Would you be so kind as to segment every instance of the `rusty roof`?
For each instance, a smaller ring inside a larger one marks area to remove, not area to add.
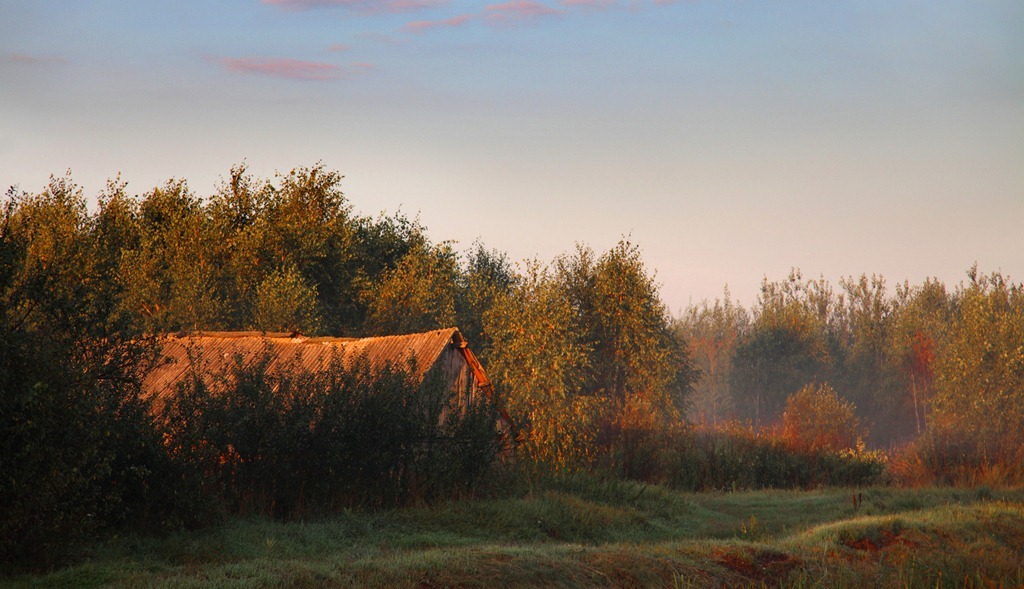
[[[197,373],[208,378],[234,367],[239,360],[244,368],[265,357],[269,358],[268,372],[284,367],[313,372],[325,370],[335,358],[341,360],[344,366],[351,366],[357,359],[365,358],[372,370],[378,370],[388,365],[407,368],[411,359],[415,359],[416,375],[419,379],[433,366],[448,344],[464,346],[464,340],[456,327],[422,333],[362,338],[310,338],[294,334],[258,332],[200,332],[184,335],[168,335],[161,339],[161,360],[143,378],[144,395],[162,397],[173,392],[177,384],[186,378],[194,366]]]

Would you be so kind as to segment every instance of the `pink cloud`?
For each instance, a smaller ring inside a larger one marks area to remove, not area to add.
[[[351,74],[355,74],[360,73],[367,72],[375,68],[374,64],[367,62],[351,62],[348,66],[346,73]]]
[[[342,77],[345,73],[339,66],[332,64],[283,58],[262,59],[258,58],[233,58],[225,57],[218,60],[227,70],[240,73],[261,75],[298,80],[328,80]]]
[[[430,8],[446,4],[448,0],[262,0],[264,4],[272,5],[294,10],[302,10],[331,7],[342,7],[365,13],[393,13],[406,12]]]
[[[434,28],[447,27],[456,27],[461,26],[475,19],[476,15],[464,14],[446,19],[433,21],[417,21],[408,23],[404,25],[403,29],[410,32],[419,32]]]
[[[332,52],[343,52],[348,51],[352,48],[349,44],[337,43],[331,45],[327,47],[327,51]]]
[[[47,56],[43,57],[24,54],[11,53],[13,54],[0,54],[0,62],[4,62],[23,65],[34,66],[40,66],[66,63],[65,59],[61,57]]]
[[[573,7],[581,7],[591,9],[605,9],[613,6],[617,3],[616,0],[562,0],[561,4],[564,6]]]
[[[604,10],[612,8],[623,8],[633,10],[643,8],[650,4],[658,6],[666,6],[674,4],[676,0],[561,0],[560,5],[572,8],[581,8],[589,11]]]
[[[488,23],[497,26],[506,26],[518,23],[535,20],[541,17],[557,15],[561,12],[542,4],[529,0],[513,0],[505,3],[489,5],[484,10],[484,16]]]

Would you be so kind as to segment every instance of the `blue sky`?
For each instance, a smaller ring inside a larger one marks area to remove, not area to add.
[[[577,0],[492,2],[421,0],[14,1],[0,0],[0,184],[35,192],[67,168],[91,196],[118,173],[141,193],[173,176],[186,178],[198,194],[209,194],[233,164],[243,161],[260,177],[319,162],[346,175],[345,192],[358,211],[418,213],[434,240],[454,240],[465,249],[477,238],[517,259],[537,256],[545,261],[583,241],[602,251],[626,235],[640,245],[671,310],[720,294],[725,283],[744,304],[753,304],[762,276],[781,280],[794,265],[811,277],[881,272],[892,283],[934,276],[955,284],[972,263],[1024,280],[1024,3],[1017,1],[891,2]]]

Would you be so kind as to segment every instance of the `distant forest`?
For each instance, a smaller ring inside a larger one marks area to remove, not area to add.
[[[504,405],[521,427],[520,451],[555,470],[609,465],[629,478],[648,478],[660,470],[642,458],[680,450],[671,436],[656,435],[658,452],[644,450],[652,432],[743,430],[753,435],[805,436],[791,428],[825,427],[817,437],[852,431],[834,450],[911,447],[917,452],[899,468],[940,478],[945,472],[995,472],[1008,480],[1024,476],[1024,289],[1000,274],[969,269],[964,282],[950,287],[935,280],[889,287],[882,276],[849,277],[834,285],[823,279],[805,279],[797,269],[780,281],[763,280],[759,298],[749,310],[732,301],[727,290],[721,299],[692,305],[676,318],[669,313],[637,245],[625,239],[604,253],[583,245],[550,261],[512,262],[507,255],[478,243],[460,253],[449,241],[432,242],[422,224],[401,214],[366,216],[352,209],[342,191],[342,175],[318,165],[261,180],[239,164],[210,196],[195,194],[184,180],[174,180],[136,196],[120,180],[109,181],[93,208],[70,176],[54,177],[40,193],[8,190],[0,221],[0,336],[3,340],[3,461],[29,478],[8,483],[16,490],[34,475],[32,444],[49,436],[39,424],[104,411],[122,420],[128,407],[142,415],[146,408],[128,401],[147,353],[144,344],[158,334],[200,330],[263,330],[339,336],[387,335],[458,326],[480,357]],[[85,402],[74,394],[41,406],[44,391],[92,391]],[[120,454],[112,450],[103,468],[116,469]],[[800,426],[799,415],[818,416]]]

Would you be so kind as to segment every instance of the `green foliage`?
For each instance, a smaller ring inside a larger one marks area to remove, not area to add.
[[[828,336],[834,311],[838,303],[829,284],[822,279],[804,281],[798,270],[793,270],[786,281],[774,282],[763,281],[758,303],[754,309],[752,325],[736,346],[729,381],[737,418],[752,420],[757,427],[770,425],[780,417],[788,395],[808,383],[821,378],[830,362]]]
[[[837,319],[845,328],[834,335],[839,342],[835,365],[831,371],[831,380],[857,408],[859,414],[870,420],[881,444],[906,439],[914,419],[909,411],[910,405],[905,402],[897,366],[890,362],[897,307],[895,302],[887,296],[883,277],[862,275],[859,279],[847,278],[839,281],[846,298],[839,310]]]
[[[949,323],[951,314],[950,301],[943,284],[933,280],[928,280],[921,285],[913,288],[906,284],[898,289],[895,306],[897,310],[888,351],[890,364],[895,366],[902,384],[904,405],[912,408],[914,417],[914,433],[919,435],[924,429],[934,388],[935,366],[939,343],[944,337],[945,326]]]
[[[268,227],[266,218],[275,194],[269,182],[256,179],[247,173],[245,164],[232,166],[228,179],[220,185],[209,199],[206,207],[210,224],[218,240],[220,258],[223,273],[217,287],[227,303],[225,328],[239,328],[250,325],[255,314],[256,290],[265,278],[265,274],[279,262],[272,259],[264,244],[266,240]]]
[[[159,436],[138,393],[137,376],[151,349],[148,341],[132,331],[116,310],[115,289],[101,279],[106,260],[94,253],[102,250],[102,226],[89,223],[80,190],[67,178],[52,179],[46,191],[33,197],[9,192],[0,223],[0,474],[0,561],[47,567],[62,561],[70,547],[99,528],[129,524],[162,524],[169,515],[168,490],[153,473],[164,467]]]
[[[582,245],[546,267],[534,261],[516,270],[504,254],[477,245],[461,258],[448,242],[432,243],[419,222],[398,214],[373,218],[356,215],[341,189],[342,176],[317,164],[264,180],[251,177],[243,163],[207,199],[173,179],[138,197],[119,178],[107,183],[93,212],[70,176],[52,179],[38,195],[8,191],[0,221],[0,501],[0,559],[42,564],[57,562],[70,540],[110,527],[190,525],[213,520],[227,510],[296,515],[351,505],[379,506],[469,493],[494,458],[493,408],[481,406],[452,413],[446,392],[410,381],[403,366],[373,377],[360,368],[316,376],[239,366],[214,383],[197,380],[172,404],[177,418],[155,425],[137,382],[156,352],[151,335],[169,331],[255,328],[339,335],[398,333],[458,325],[479,353],[520,433],[520,463],[533,489],[543,473],[588,470],[691,489],[862,483],[878,479],[885,463],[876,453],[834,450],[856,438],[851,402],[877,445],[892,445],[919,436],[889,467],[904,480],[997,484],[1024,480],[1024,289],[998,274],[969,273],[970,281],[951,294],[938,281],[899,285],[891,297],[881,276],[845,278],[836,291],[823,279],[805,280],[797,269],[781,282],[764,281],[759,301],[749,312],[728,299],[691,308],[673,323],[636,245],[626,239],[601,255]],[[786,413],[790,441],[771,432],[792,392],[827,379],[844,395],[800,393]],[[689,403],[705,423],[748,417],[756,428],[692,429],[681,421]]]
[[[17,217],[33,218],[33,227],[13,218],[11,227],[31,238],[30,264],[45,263],[56,249],[89,265],[87,282],[64,285],[115,306],[111,314],[145,333],[229,329],[291,329],[337,335],[396,333],[452,326],[458,318],[484,312],[492,299],[481,281],[487,276],[485,256],[463,269],[449,244],[432,245],[420,224],[399,214],[372,219],[354,214],[341,190],[342,176],[319,165],[295,169],[272,180],[256,179],[241,164],[232,168],[228,177],[207,200],[194,193],[183,180],[171,180],[139,196],[129,195],[120,179],[111,181],[98,198],[98,211],[89,213],[82,194],[69,177],[54,180],[42,195],[21,197]],[[514,277],[505,260],[505,280],[493,275],[496,285]]]
[[[795,270],[786,282],[764,283],[754,320],[737,344],[728,369],[736,416],[751,418],[757,426],[770,425],[781,414],[784,396],[811,382],[829,379],[857,407],[858,417],[869,427],[873,443],[889,446],[919,438],[895,464],[901,480],[966,482],[971,480],[1020,481],[1024,459],[1018,450],[1024,445],[1022,411],[1021,351],[1024,347],[1022,288],[997,273],[987,276],[972,268],[969,282],[950,295],[943,284],[929,279],[919,286],[899,285],[893,298],[886,294],[885,281],[879,276],[842,279],[840,295],[822,281],[805,281]],[[700,310],[692,309],[689,316],[698,318]]]
[[[484,321],[483,332],[491,343],[487,351],[489,373],[506,396],[509,412],[521,423],[522,447],[530,457],[558,470],[588,466],[601,455],[633,455],[615,449],[631,439],[679,421],[695,372],[685,344],[674,336],[654,282],[644,267],[637,246],[624,241],[597,259],[591,250],[580,246],[574,256],[560,257],[552,271],[535,262],[527,265],[525,274],[511,290],[500,289]],[[513,284],[500,271],[498,285]]]
[[[602,460],[611,464],[627,477],[642,478],[650,467],[648,457],[638,450],[646,439],[670,428],[680,421],[696,375],[687,344],[671,328],[668,315],[658,296],[653,276],[648,274],[636,245],[624,240],[597,259],[587,247],[578,247],[576,255],[556,260],[557,277],[573,312],[573,324],[582,343],[588,351],[588,362],[576,378],[595,397],[601,412],[595,424],[599,429],[597,441]]]
[[[223,326],[227,304],[218,286],[222,279],[222,242],[212,228],[201,201],[182,180],[172,180],[144,195],[138,206],[138,246],[133,248],[124,247],[117,278],[123,293],[122,302],[125,311],[136,316],[142,329],[148,332],[207,329]]]
[[[359,318],[351,316],[348,301],[358,296],[354,281],[356,273],[356,255],[355,235],[358,222],[341,190],[342,175],[318,166],[297,168],[286,174],[278,174],[277,183],[268,188],[269,197],[259,221],[260,240],[257,245],[256,267],[265,269],[294,265],[307,283],[315,286],[327,333],[337,333],[350,328]]]
[[[680,489],[697,491],[775,488],[779,489],[810,488],[821,486],[859,486],[876,484],[881,481],[886,465],[884,454],[857,450],[841,451],[795,448],[780,436],[731,424],[715,428],[699,427],[657,432],[635,439],[631,445],[620,446],[619,451],[627,450],[633,453],[632,461],[622,460],[611,465],[611,473]],[[630,464],[643,466],[630,472],[622,467]]]
[[[301,169],[278,179],[278,185],[255,180],[240,165],[208,204],[191,192],[183,181],[171,181],[137,198],[125,193],[125,183],[112,180],[99,198],[99,210],[90,214],[81,191],[69,177],[53,179],[39,195],[8,192],[0,228],[0,498],[9,507],[0,518],[0,560],[47,566],[58,561],[82,539],[105,527],[182,525],[215,521],[218,512],[229,509],[301,510],[306,492],[294,477],[306,474],[306,481],[333,481],[332,493],[346,501],[384,504],[460,491],[494,459],[493,420],[485,408],[474,408],[445,423],[446,430],[433,434],[460,440],[413,451],[410,465],[398,465],[367,450],[371,437],[348,449],[347,463],[363,461],[402,474],[402,484],[392,484],[390,494],[377,497],[359,482],[362,472],[347,471],[348,484],[360,492],[338,490],[338,477],[316,472],[308,466],[317,454],[302,453],[315,442],[331,448],[339,447],[331,437],[321,439],[309,433],[312,411],[323,409],[325,396],[309,397],[309,391],[330,389],[252,377],[242,381],[242,394],[223,408],[202,400],[198,391],[184,397],[183,407],[191,400],[195,419],[190,424],[213,423],[217,446],[195,433],[180,435],[184,422],[155,425],[148,404],[139,398],[139,377],[153,356],[154,342],[143,334],[165,330],[243,328],[257,326],[317,332],[323,326],[346,327],[356,332],[363,321],[359,306],[350,303],[370,282],[352,266],[382,251],[411,252],[413,241],[432,251],[419,232],[401,218],[373,222],[353,218],[339,190],[340,176],[320,168]],[[393,418],[400,408],[409,409],[408,382],[395,376],[378,399],[367,383],[360,384],[363,422],[353,421],[344,402],[330,415],[346,421],[334,429],[387,439],[388,426],[412,431],[408,420]],[[248,458],[236,475],[205,478],[220,459],[244,452]],[[375,238],[360,243],[360,252],[351,237],[359,232]],[[177,441],[177,448],[164,445],[164,434]],[[378,273],[398,265],[385,259]],[[229,431],[236,437],[226,442],[217,436]],[[258,481],[275,481],[266,489]]]
[[[585,386],[620,410],[638,399],[652,411],[652,418],[663,423],[675,422],[687,402],[695,372],[685,344],[673,337],[665,307],[659,298],[657,285],[643,264],[639,248],[628,240],[623,240],[595,261],[593,252],[581,245],[574,256],[556,260],[557,276],[574,313],[574,322],[584,343],[590,350],[591,360],[584,375]]]
[[[783,328],[795,332],[802,338],[810,341],[815,352],[820,355],[826,354],[824,335],[832,327],[835,314],[842,301],[836,297],[830,284],[823,278],[805,280],[799,269],[792,269],[786,280],[774,282],[763,279],[758,303],[753,312],[755,323],[766,328],[777,329]]]
[[[495,429],[495,410],[485,398],[465,408],[454,408],[450,386],[436,370],[420,383],[400,366],[372,372],[364,363],[345,370],[339,361],[328,371],[308,374],[296,366],[270,368],[273,357],[269,355],[247,367],[239,363],[217,375],[210,385],[197,374],[172,397],[163,411],[169,451],[222,507],[233,514],[253,512],[280,517],[330,513],[351,506],[383,507],[469,492],[494,462],[501,444]]]
[[[945,343],[938,357],[932,412],[929,428],[935,437],[957,440],[965,460],[975,465],[996,464],[1004,466],[1016,477],[1024,476],[1024,349],[1024,287],[1009,282],[998,272],[987,276],[972,270],[969,284],[959,289],[955,296],[956,314],[947,329]]]
[[[306,324],[303,328],[320,325],[329,330],[350,329],[359,319],[348,302],[357,297],[352,240],[357,225],[340,190],[341,176],[320,167],[300,168],[277,178],[277,184],[253,179],[242,164],[231,169],[230,177],[207,202],[190,191],[184,181],[172,180],[139,198],[126,196],[123,184],[112,183],[101,198],[97,222],[103,227],[103,256],[118,267],[110,281],[119,285],[121,310],[146,332],[208,329],[244,329],[263,321]],[[284,294],[272,295],[268,292],[285,286],[294,290],[299,284],[306,285],[300,298],[316,297],[315,306],[304,302],[300,317],[267,317],[269,299],[288,299]]]
[[[320,332],[322,321],[318,306],[316,287],[306,283],[295,267],[288,267],[271,273],[259,286],[256,291],[255,328],[267,331],[290,332],[300,332],[304,334],[315,335]]]
[[[477,241],[467,255],[464,271],[460,273],[460,280],[456,310],[457,316],[456,322],[461,332],[467,340],[473,343],[475,349],[483,351],[492,349],[494,344],[484,326],[484,317],[499,297],[510,296],[517,285],[522,281],[506,254],[495,250],[489,250]]]
[[[446,243],[435,247],[424,244],[411,249],[392,269],[385,271],[374,285],[363,293],[363,300],[367,313],[364,329],[373,334],[391,334],[412,333],[454,326],[456,315],[456,292],[459,270],[455,253]]]
[[[735,406],[740,417],[752,419],[756,426],[769,425],[781,416],[787,396],[815,379],[822,371],[822,364],[816,356],[813,342],[798,331],[785,327],[762,327],[757,325],[748,336],[743,339],[736,349],[730,383]]]
[[[499,294],[484,318],[484,331],[490,335],[493,347],[487,351],[489,376],[503,395],[507,409],[517,422],[521,438],[520,450],[534,460],[548,463],[558,468],[568,468],[585,464],[591,460],[596,433],[595,422],[599,400],[580,388],[578,378],[589,360],[587,347],[577,340],[572,311],[555,278],[547,269],[535,262],[527,264],[522,281],[508,294]]]

